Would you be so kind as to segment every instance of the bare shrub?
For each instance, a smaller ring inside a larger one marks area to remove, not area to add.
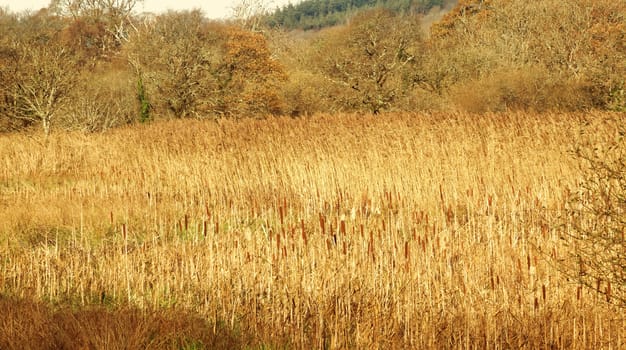
[[[542,67],[532,66],[503,68],[495,70],[478,78],[458,83],[450,88],[450,100],[456,107],[467,111],[481,113],[493,111],[519,110],[540,111],[551,111],[558,110],[565,111],[591,108],[594,102],[584,93],[585,86],[574,81],[565,82],[553,76]]]
[[[492,90],[491,94],[502,95],[502,89],[520,89],[519,83],[498,80],[499,72],[509,69],[516,70],[531,67],[540,71],[547,80],[547,87],[554,86],[554,94],[560,96],[558,89],[563,87],[581,97],[579,104],[572,104],[574,100],[568,99],[566,109],[578,109],[599,108],[622,109],[624,105],[624,77],[626,73],[626,5],[623,1],[591,0],[565,2],[552,0],[530,2],[521,0],[465,0],[433,27],[433,43],[438,46],[435,54],[440,61],[446,78],[441,80],[460,85],[454,89],[457,95],[467,82],[485,80],[476,87],[483,85]],[[507,99],[496,96],[487,102],[483,99],[475,109],[480,110],[486,107],[497,110],[503,108]],[[525,92],[523,88],[519,93],[528,94],[524,99],[531,103],[533,90]],[[541,109],[543,103],[540,98],[532,108]],[[520,77],[523,81],[533,77]],[[470,83],[466,88],[471,89],[474,84]]]
[[[563,262],[562,266],[567,274],[584,286],[604,295],[608,301],[613,301],[626,308],[626,130],[623,113],[602,117],[590,118],[574,151],[575,156],[581,163],[582,181],[572,195],[567,210],[567,219],[564,237],[569,247],[570,259]],[[606,131],[599,134],[599,130]]]
[[[77,87],[71,95],[72,103],[66,107],[59,119],[59,123],[63,128],[81,130],[87,132],[98,132],[130,123],[139,117],[138,104],[136,97],[137,92],[133,81],[126,71],[111,70],[103,73],[87,73],[82,76],[77,83]],[[94,81],[98,81],[97,85]]]

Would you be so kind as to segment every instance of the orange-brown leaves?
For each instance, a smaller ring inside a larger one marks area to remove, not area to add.
[[[104,53],[104,51],[107,47],[107,38],[108,34],[103,23],[99,22],[90,21],[83,19],[77,19],[68,24],[60,33],[60,43],[65,47],[73,51],[75,55],[80,56],[82,60],[87,60],[96,58]]]
[[[237,70],[243,72],[251,73],[252,75],[275,74],[283,74],[282,68],[279,63],[273,60],[265,38],[262,34],[250,32],[231,27],[226,33],[227,39],[225,46],[226,50],[225,62]]]
[[[220,23],[206,22],[198,12],[187,13],[169,13],[158,17],[154,25],[145,27],[129,44],[129,54],[138,70],[146,77],[143,81],[158,113],[162,111],[169,112],[178,117],[195,116],[199,117],[216,116],[240,117],[282,113],[282,100],[277,92],[279,83],[285,79],[281,65],[273,59],[265,38],[263,35]]]
[[[229,82],[225,98],[229,100],[226,106],[228,114],[239,116],[261,114],[279,114],[284,107],[281,97],[277,94],[279,83],[286,80],[286,76],[280,63],[273,59],[264,35],[229,26],[225,31],[225,38],[223,63],[226,75]]]
[[[442,20],[431,27],[432,34],[436,37],[445,37],[452,34],[456,26],[467,18],[470,17],[475,17],[480,21],[484,21],[491,13],[490,7],[492,0],[459,0],[456,6],[441,19]]]

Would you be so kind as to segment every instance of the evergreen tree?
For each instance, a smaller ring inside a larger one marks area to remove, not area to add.
[[[304,30],[317,29],[332,26],[343,23],[361,9],[384,8],[399,13],[405,13],[412,12],[425,13],[435,6],[442,6],[445,0],[305,0],[295,5],[290,4],[278,9],[266,18],[266,24],[271,27],[281,27],[287,29],[300,29]]]

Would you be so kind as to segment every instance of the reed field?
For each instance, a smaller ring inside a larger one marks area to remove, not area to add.
[[[611,123],[593,122],[622,117],[605,112],[537,114],[518,112],[480,115],[442,112],[429,114],[319,115],[310,117],[231,120],[173,120],[126,127],[97,134],[59,132],[46,136],[28,132],[0,135],[0,313],[0,349],[43,348],[84,348],[411,349],[626,349],[626,318],[622,308],[559,272],[559,261],[568,257],[562,237],[567,224],[562,214],[569,195],[581,181],[578,165],[570,152],[584,125],[593,124],[596,135],[611,134]]]

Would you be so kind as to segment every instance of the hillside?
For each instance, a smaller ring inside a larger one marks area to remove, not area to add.
[[[296,4],[290,4],[274,11],[267,19],[267,24],[272,27],[281,27],[287,29],[300,29],[304,30],[317,29],[336,25],[345,22],[346,18],[352,15],[357,11],[369,8],[382,7],[401,13],[411,12],[426,13],[431,9],[438,6],[442,7],[451,3],[456,3],[456,0],[306,0]]]

